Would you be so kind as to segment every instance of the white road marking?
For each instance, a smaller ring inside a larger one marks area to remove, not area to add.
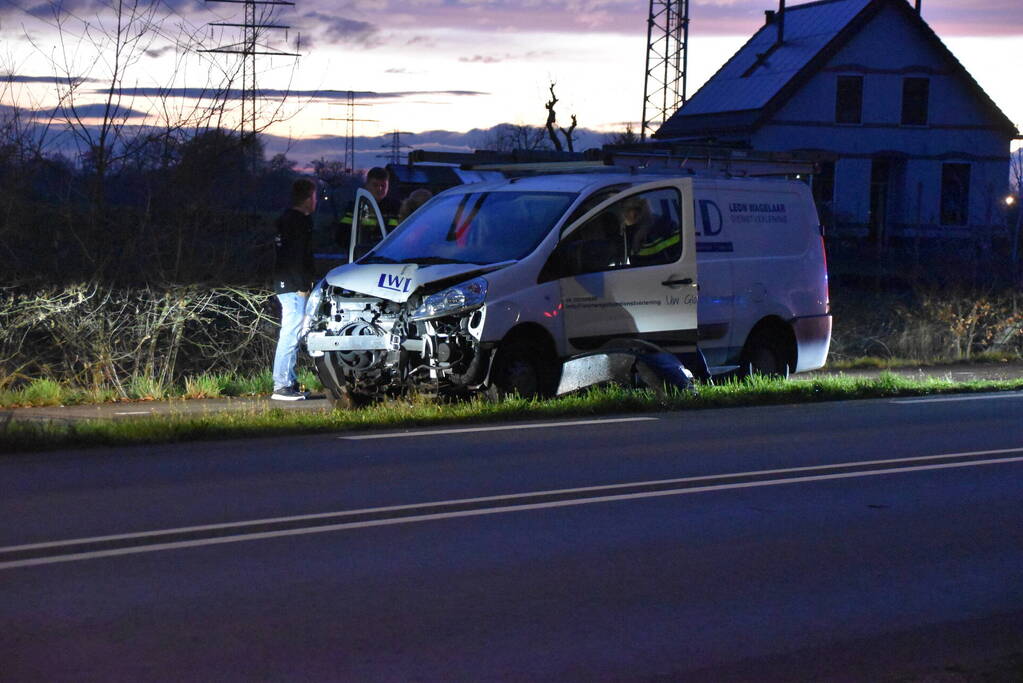
[[[527,510],[534,510],[718,491],[811,482],[998,464],[1023,462],[1023,455],[1016,457],[929,464],[914,466],[702,486],[698,487],[570,499],[556,501],[437,513],[309,527],[147,545],[0,562],[0,570],[74,561],[255,540],[454,518],[479,516]],[[1023,452],[1023,447],[896,459],[878,460],[724,474],[534,492],[384,507],[219,524],[32,544],[0,548],[0,553],[135,538],[153,537],[184,532],[220,529],[269,523],[318,519],[366,513],[374,513],[434,507],[463,503],[483,502],[576,492],[610,491],[627,487],[704,481],[745,476],[786,473],[901,462],[922,462],[961,457]]]
[[[129,411],[127,412],[115,412],[114,415],[149,415],[153,411]]]
[[[608,424],[643,421],[655,421],[661,419],[654,417],[631,417],[627,418],[614,418],[591,420],[581,420],[566,422],[518,424],[502,426],[480,427],[432,430],[425,430],[410,432],[375,434],[337,437],[344,440],[365,440],[408,437],[481,432],[568,427],[587,425]]]
[[[961,395],[941,397],[917,398],[895,399],[890,402],[900,404],[913,404],[981,400],[1023,398],[1023,392],[1002,392],[1004,393],[976,395]]]

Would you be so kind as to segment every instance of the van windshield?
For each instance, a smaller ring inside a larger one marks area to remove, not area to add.
[[[523,258],[535,248],[577,197],[575,193],[501,191],[458,194],[437,197],[405,221],[363,259],[361,263],[418,263],[424,265],[442,263],[462,263],[487,264]]]

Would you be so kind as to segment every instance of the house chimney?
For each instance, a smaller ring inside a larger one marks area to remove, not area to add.
[[[764,10],[765,18],[765,25],[772,25],[775,20],[775,14],[776,14],[774,10]]]
[[[922,12],[921,11],[922,0],[915,0],[915,9],[918,15]]]
[[[776,45],[781,45],[784,41],[784,20],[785,0],[779,0],[779,8],[776,15],[778,28]],[[921,0],[917,0],[918,3]]]

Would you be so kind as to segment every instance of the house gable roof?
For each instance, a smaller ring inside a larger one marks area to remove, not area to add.
[[[814,75],[886,5],[900,8],[951,67],[952,72],[966,84],[999,127],[1011,136],[1018,136],[1018,131],[928,25],[905,0],[821,0],[787,7],[784,11],[784,42],[777,45],[778,17],[760,28],[655,134],[654,138],[665,139],[715,132],[753,130],[786,102],[797,89]]]

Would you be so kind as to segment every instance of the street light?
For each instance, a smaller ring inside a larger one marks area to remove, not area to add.
[[[1014,199],[1016,198],[1011,195],[1009,195],[1005,197],[1004,201],[1006,205],[1006,206],[1010,206],[1010,207],[1014,205],[1016,200]]]

